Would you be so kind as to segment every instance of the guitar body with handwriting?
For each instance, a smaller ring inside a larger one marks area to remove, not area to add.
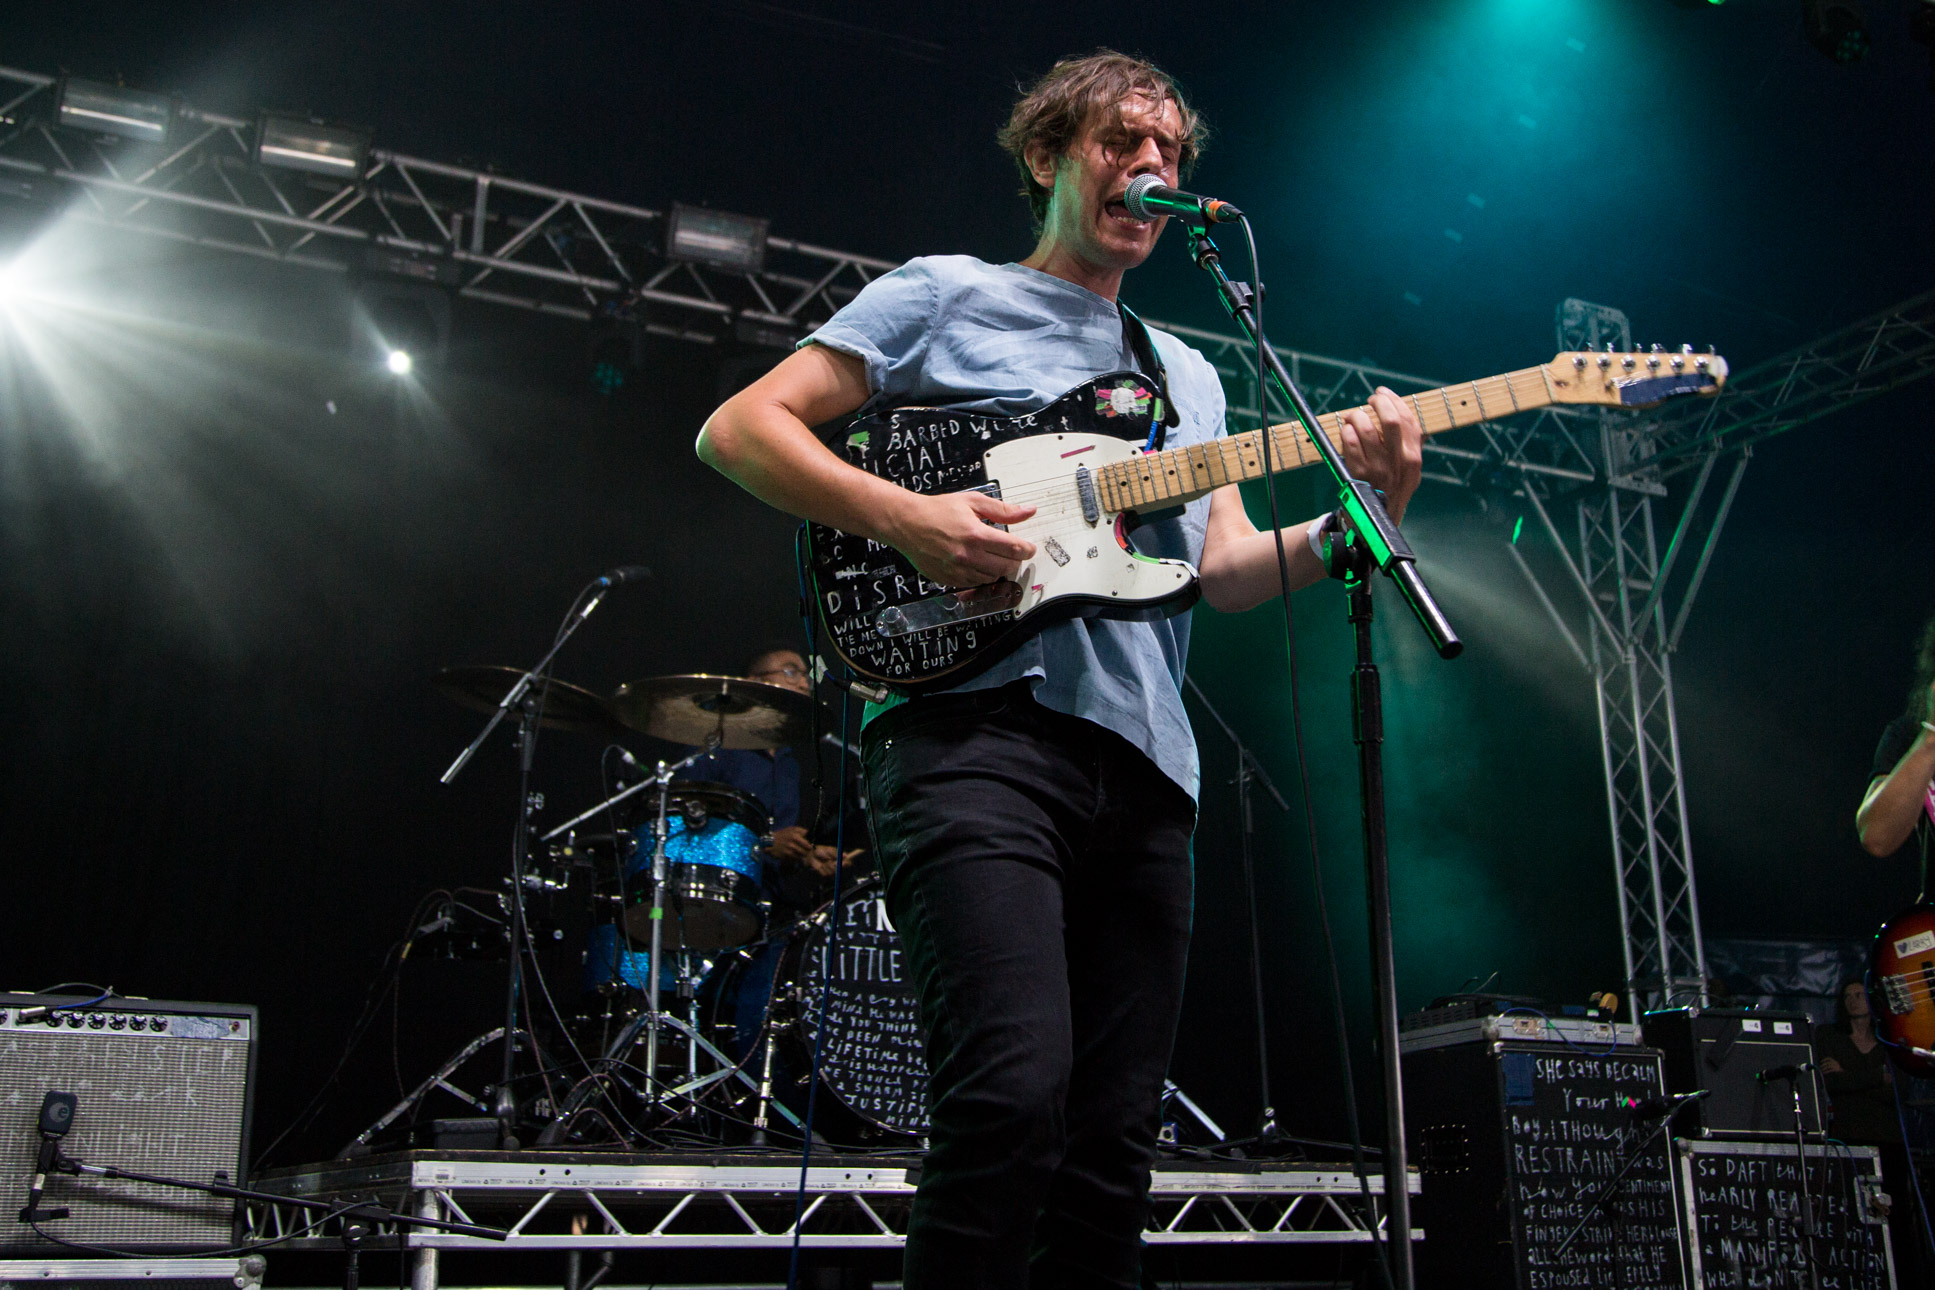
[[[1149,558],[1135,551],[1131,534],[1138,518],[1174,508],[1223,486],[1264,475],[1262,429],[1170,450],[1144,451],[1162,411],[1153,381],[1133,371],[1094,377],[1034,412],[1008,417],[947,408],[905,407],[873,413],[848,425],[834,444],[850,464],[916,492],[930,494],[976,489],[1038,510],[1011,530],[1038,548],[1014,580],[959,591],[928,582],[895,548],[822,525],[809,525],[809,576],[818,614],[834,650],[859,677],[908,695],[955,686],[993,663],[1043,627],[1077,616],[1151,619],[1185,611],[1199,598],[1197,572],[1187,561]],[[1429,434],[1557,404],[1645,407],[1677,395],[1715,395],[1727,380],[1726,362],[1714,354],[1654,353],[1563,353],[1544,366],[1406,396]],[[1272,466],[1282,472],[1318,461],[1300,425],[1270,426]],[[1319,430],[1337,442],[1341,417],[1331,412],[1319,417]]]

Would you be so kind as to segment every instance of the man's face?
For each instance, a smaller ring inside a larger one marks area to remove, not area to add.
[[[803,657],[795,651],[776,651],[754,660],[748,679],[779,686],[803,694],[811,694],[811,681]]]
[[[1139,265],[1150,253],[1166,220],[1132,220],[1121,202],[1130,180],[1142,174],[1155,174],[1169,187],[1177,183],[1181,149],[1181,116],[1174,102],[1137,94],[1124,101],[1119,112],[1098,111],[1062,158],[1031,154],[1029,166],[1037,181],[1054,190],[1045,222],[1046,232],[1064,249],[1097,269],[1125,270]]]

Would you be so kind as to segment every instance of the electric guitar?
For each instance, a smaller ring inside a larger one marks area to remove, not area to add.
[[[1889,1056],[1897,1066],[1916,1076],[1935,1077],[1935,905],[1919,904],[1889,920],[1876,935],[1870,958],[1867,988],[1877,1034],[1887,1043]]]
[[[907,695],[959,684],[1004,655],[1044,626],[1070,617],[1155,618],[1186,611],[1198,598],[1197,571],[1185,561],[1140,556],[1129,538],[1135,515],[1177,507],[1225,485],[1264,475],[1262,429],[1165,451],[1143,452],[1164,412],[1153,381],[1135,372],[1117,371],[1086,381],[1037,411],[1010,417],[947,408],[905,407],[874,413],[850,423],[836,445],[850,464],[922,494],[975,489],[1010,502],[1037,506],[1036,515],[1010,528],[1038,548],[1013,581],[952,590],[924,579],[898,550],[821,524],[809,525],[809,574],[818,614],[835,651],[859,677]],[[1682,394],[1716,394],[1727,380],[1727,362],[1716,355],[1661,351],[1647,353],[1560,353],[1550,364],[1405,396],[1430,434],[1556,404],[1645,407]],[[1272,465],[1281,472],[1314,463],[1319,455],[1295,422],[1270,427]],[[1339,439],[1340,415],[1327,412],[1318,425],[1334,444]]]

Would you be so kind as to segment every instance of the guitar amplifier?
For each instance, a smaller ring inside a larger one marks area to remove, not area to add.
[[[1645,1043],[1664,1052],[1667,1089],[1674,1094],[1709,1089],[1711,1094],[1675,1120],[1676,1132],[1697,1137],[1699,1130],[1733,1137],[1792,1140],[1795,1130],[1794,1084],[1785,1079],[1759,1080],[1759,1073],[1772,1067],[1812,1063],[1812,1022],[1806,1013],[1687,1007],[1646,1013],[1641,1024]],[[1802,1125],[1810,1135],[1822,1132],[1822,1096],[1816,1071],[1809,1068],[1796,1077],[1801,1095]]]
[[[112,998],[94,1004],[89,997],[0,994],[0,1220],[0,1251],[16,1255],[62,1250],[13,1217],[25,1204],[37,1160],[39,1108],[47,1091],[76,1095],[71,1129],[61,1142],[62,1153],[81,1162],[200,1182],[225,1181],[243,1185],[258,1029],[254,1006]],[[139,1251],[183,1251],[233,1245],[240,1234],[237,1203],[205,1194],[131,1181],[57,1174],[48,1176],[39,1208],[68,1207],[68,1218],[41,1220],[40,1228],[66,1242]]]

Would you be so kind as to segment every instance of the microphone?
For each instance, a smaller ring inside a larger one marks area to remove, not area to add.
[[[1672,1095],[1665,1097],[1652,1096],[1641,1099],[1622,1099],[1635,1120],[1647,1121],[1666,1118],[1676,1114],[1687,1105],[1710,1096],[1711,1090],[1701,1089],[1692,1092]]]
[[[66,1218],[70,1211],[65,1206],[41,1211],[39,1207],[47,1174],[55,1171],[59,1162],[59,1142],[71,1127],[77,1104],[77,1095],[49,1090],[44,1095],[39,1114],[38,1125],[41,1140],[27,1203],[19,1214],[19,1222],[32,1224],[38,1221]]]
[[[853,679],[835,682],[842,685],[853,695],[873,704],[885,704],[892,694],[886,687],[870,686]],[[812,671],[815,682],[827,679],[829,670],[823,657],[816,655],[813,660]]]
[[[605,588],[628,583],[645,581],[652,577],[652,572],[649,567],[638,565],[627,565],[616,567],[595,580],[595,585]]]
[[[1757,1072],[1753,1078],[1762,1085],[1777,1081],[1793,1081],[1806,1072],[1815,1069],[1815,1062],[1809,1061],[1769,1067]]]
[[[1226,202],[1186,192],[1164,185],[1158,175],[1144,174],[1131,180],[1123,199],[1127,211],[1134,219],[1147,220],[1171,214],[1197,217],[1207,223],[1225,223],[1242,218],[1242,212]]]
[[[614,586],[647,580],[652,576],[650,568],[640,565],[617,566],[589,584],[593,590],[577,617],[577,622],[581,623],[590,617],[601,602],[605,593]]]

